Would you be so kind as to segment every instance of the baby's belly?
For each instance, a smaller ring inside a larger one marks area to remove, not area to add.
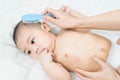
[[[106,61],[107,59],[110,48],[110,42],[106,39],[103,38],[96,35],[92,35],[88,36],[90,37],[80,38],[77,36],[72,37],[73,40],[70,40],[64,39],[64,41],[61,41],[63,42],[58,44],[59,48],[56,51],[57,55],[56,53],[56,61],[60,62],[65,68],[71,71],[74,71],[75,68],[78,68],[89,71],[96,71],[100,69],[100,67],[94,60],[93,62],[92,56],[96,55],[97,56],[101,58],[102,60]]]
[[[72,55],[66,53],[63,57],[65,57],[61,59],[63,60],[58,60],[58,62],[60,62],[66,69],[70,71],[74,71],[75,69],[76,68],[77,68],[88,71],[97,71],[101,68],[100,67],[94,60],[93,62],[92,56],[97,55],[98,56],[105,61],[106,61],[107,57],[107,55],[100,56],[99,54],[87,54],[87,56],[80,53],[78,53],[80,54],[76,56],[74,55],[76,54]]]

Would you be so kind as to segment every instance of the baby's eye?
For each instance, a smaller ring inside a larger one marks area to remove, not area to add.
[[[27,53],[28,53],[29,56],[31,53],[31,51],[29,49]]]
[[[34,44],[35,42],[33,38],[31,41],[31,44]]]

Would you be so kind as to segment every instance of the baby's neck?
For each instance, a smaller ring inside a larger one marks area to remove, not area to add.
[[[51,48],[51,52],[53,52],[53,55],[55,50],[56,44],[56,36],[54,34],[53,39],[53,44]]]

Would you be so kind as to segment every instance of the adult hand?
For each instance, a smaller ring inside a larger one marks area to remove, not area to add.
[[[71,9],[66,6],[63,6],[59,9],[62,11],[76,18],[78,18],[82,20],[82,19],[86,19],[87,17],[79,12],[76,11]],[[76,26],[74,26],[72,27],[76,29],[74,30],[77,30],[81,32],[89,32],[90,30],[91,29],[86,29],[78,28],[77,24]],[[69,27],[69,28],[73,28],[71,27],[73,26]],[[79,26],[80,26],[80,25],[79,24]]]
[[[59,9],[62,11],[72,16],[78,18],[82,18],[80,19],[84,18],[88,18],[86,16],[77,11],[73,10],[70,8],[66,6],[63,6]]]
[[[46,14],[49,13],[53,14],[56,18],[53,18],[49,16],[44,16],[44,20],[48,21],[62,28],[66,28],[64,29],[71,28],[77,28],[75,27],[81,25],[85,23],[85,18],[83,18],[84,16],[80,14],[78,18],[78,13],[75,14],[74,11],[70,10],[69,12],[67,7],[66,9],[65,7],[63,8],[59,9],[61,10],[56,10],[48,8],[42,12],[42,14]]]
[[[86,80],[120,80],[120,76],[117,72],[116,70],[115,70],[107,64],[97,57],[92,58],[101,66],[101,70],[100,70],[96,72],[90,72],[78,69],[75,70],[75,72],[78,76],[79,77],[81,78],[79,79]]]

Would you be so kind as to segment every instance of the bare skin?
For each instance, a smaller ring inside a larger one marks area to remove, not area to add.
[[[51,80],[69,80],[71,79],[69,74],[67,70],[72,71],[77,67],[78,68],[89,71],[96,71],[100,69],[100,67],[96,62],[91,59],[91,56],[96,55],[102,59],[102,60],[106,61],[110,48],[111,43],[110,42],[109,40],[101,36],[91,33],[86,33],[78,31],[72,30],[63,30],[58,36],[54,36],[53,34],[49,32],[50,30],[49,25],[43,22],[41,25],[42,26],[22,26],[19,30],[17,34],[17,45],[19,49],[27,54],[33,58],[38,60],[42,66],[44,70],[48,75]],[[56,75],[56,73],[55,69],[58,71]],[[78,64],[79,63],[81,64]]]
[[[86,31],[90,29],[108,30],[114,30],[119,31],[120,29],[120,9],[112,11],[97,15],[88,17],[85,16],[79,12],[73,10],[65,6],[62,6],[60,10],[56,10],[47,8],[47,9],[43,11],[43,14],[50,13],[54,14],[57,19],[54,19],[48,16],[45,16],[44,19],[55,24],[55,25],[59,25],[58,26],[65,29],[70,28],[75,29],[82,30]],[[120,45],[120,39],[117,40],[119,41],[115,42]]]
[[[120,80],[119,69],[119,67],[117,71],[112,67],[111,66],[107,64],[102,60],[96,56],[94,56],[93,59],[100,65],[101,69],[99,71],[95,72],[89,72],[84,70],[78,69],[75,70],[75,72],[78,76],[79,77],[81,78],[79,79],[86,80]],[[108,76],[110,77],[107,77]]]
[[[88,32],[89,30],[87,29],[99,29],[114,30],[118,30],[120,29],[119,24],[119,16],[120,18],[119,14],[120,10],[117,10],[102,14],[90,17],[86,17],[82,14],[71,9],[65,6],[63,6],[60,10],[46,9],[44,12],[43,10],[43,14],[50,13],[52,13],[56,18],[57,19],[50,18],[52,17],[45,16],[44,19],[55,24],[56,25],[57,25],[62,28],[67,29],[69,28],[70,29],[78,30],[79,31],[83,30],[83,32]],[[97,63],[98,63],[101,69],[99,71],[95,72],[89,72],[85,70],[78,68],[77,67],[77,72],[75,71],[76,74],[83,80],[119,80],[120,78],[120,77],[118,73],[120,73],[120,68],[119,68],[116,70],[112,68],[111,67],[111,66],[106,63],[102,60],[97,57],[97,59],[92,59]],[[120,40],[119,38],[117,41],[117,44],[119,44]],[[66,55],[64,56],[68,57],[70,56]],[[112,75],[108,77],[107,76],[107,75]],[[77,65],[80,64],[82,63],[78,63]],[[70,66],[65,65],[68,67]],[[115,18],[116,15],[116,20]]]
[[[91,58],[91,56],[97,55],[98,56],[103,60],[106,61],[110,49],[110,45],[111,45],[110,41],[106,39],[105,38],[92,33],[82,33],[77,31],[71,30],[63,30],[65,31],[61,31],[61,33],[57,36],[56,41],[55,55],[55,59],[58,63],[59,62],[65,66],[68,70],[72,71],[76,68],[78,68],[89,71],[96,71],[100,69],[100,68]],[[74,66],[73,64],[74,62]]]

